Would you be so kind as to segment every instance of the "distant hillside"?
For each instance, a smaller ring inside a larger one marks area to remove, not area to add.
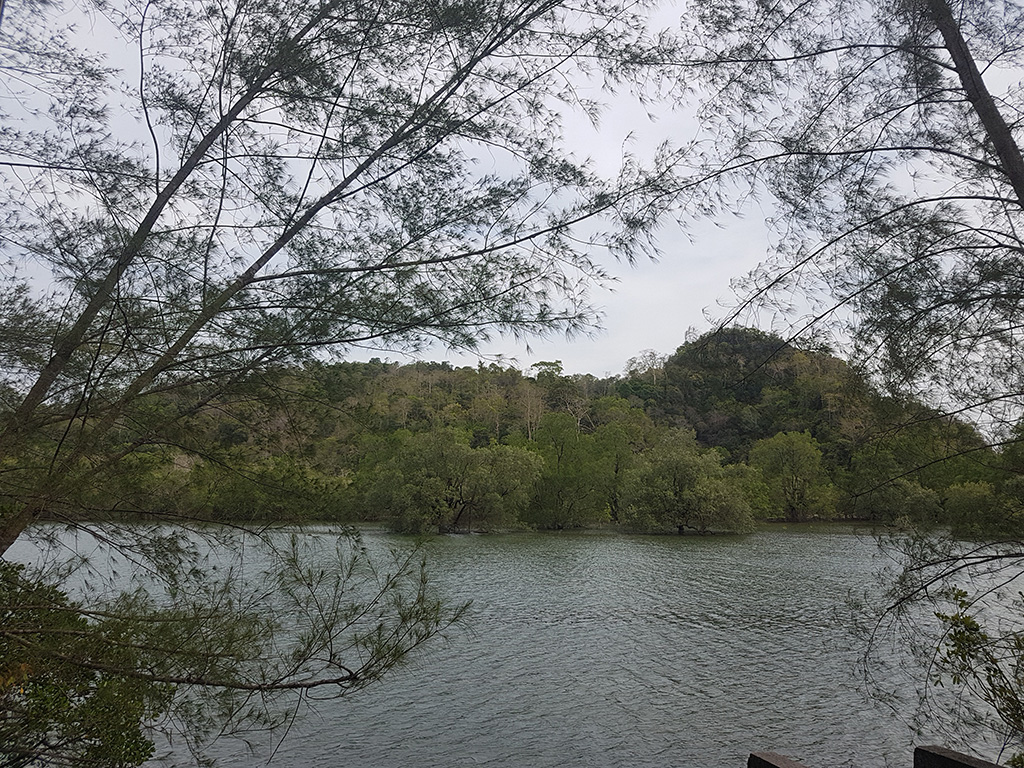
[[[91,510],[150,512],[207,519],[378,520],[404,531],[494,530],[520,527],[557,528],[609,524],[650,531],[743,531],[757,518],[803,519],[841,517],[881,521],[916,520],[971,527],[1007,524],[1001,511],[1021,507],[1008,455],[995,454],[970,425],[942,417],[920,404],[883,397],[859,372],[826,351],[800,349],[760,330],[731,328],[690,341],[664,360],[649,352],[631,361],[629,372],[620,377],[564,376],[557,361],[537,363],[526,373],[497,365],[455,368],[447,364],[341,363],[261,372],[238,385],[232,393],[181,419],[180,440],[143,449],[120,482],[83,490]],[[146,414],[174,409],[174,395],[143,405]]]

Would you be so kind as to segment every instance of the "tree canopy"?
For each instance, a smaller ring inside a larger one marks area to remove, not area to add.
[[[985,408],[998,420],[1022,392],[1019,363],[1021,287],[1019,220],[1024,192],[1024,166],[1015,133],[1023,107],[1014,73],[1021,69],[1022,9],[1015,3],[933,0],[894,3],[817,0],[809,3],[737,4],[726,11],[707,7],[690,14],[694,77],[704,77],[715,95],[701,105],[702,118],[717,142],[705,155],[706,167],[730,168],[738,185],[770,193],[776,226],[775,259],[764,261],[743,286],[749,300],[810,301],[809,311],[793,316],[795,332],[838,326],[841,338],[852,334],[857,359],[873,366],[891,389],[943,398],[953,407]]]
[[[60,17],[19,3],[6,8],[4,65],[18,85],[3,114],[4,247],[11,264],[31,265],[5,275],[1,351],[5,398],[2,449],[8,456],[32,446],[42,472],[6,481],[0,492],[17,511],[5,515],[0,542],[5,549],[41,506],[53,510],[67,487],[82,481],[83,460],[114,429],[131,430],[140,445],[166,430],[177,414],[147,409],[147,396],[187,383],[200,384],[174,410],[201,407],[221,386],[261,366],[298,362],[317,352],[378,344],[416,349],[430,339],[471,348],[493,330],[520,333],[577,330],[591,321],[585,285],[602,277],[586,238],[625,259],[643,253],[658,213],[656,202],[671,156],[645,168],[625,157],[618,177],[602,178],[563,144],[560,113],[598,110],[565,83],[591,76],[608,87],[658,75],[637,4],[567,9],[557,2],[372,6],[326,3],[263,2],[218,6],[183,0],[147,6],[100,4],[84,12],[138,60],[122,73],[115,58],[95,56],[58,27]],[[137,134],[114,123],[114,115],[128,115],[142,126]],[[48,293],[32,288],[40,273],[55,287]],[[46,503],[23,504],[32,494]]]
[[[210,481],[210,468],[247,440],[245,426],[225,425],[213,450],[202,427],[229,399],[255,415],[259,397],[281,402],[280,391],[251,384],[269,372],[370,345],[416,351],[432,340],[468,349],[492,333],[576,332],[594,321],[586,289],[603,278],[596,250],[629,260],[649,251],[674,157],[666,151],[646,165],[624,154],[619,169],[604,177],[564,140],[563,117],[574,112],[596,120],[601,108],[575,87],[588,81],[610,90],[662,77],[662,40],[644,24],[644,3],[476,2],[378,3],[278,0],[83,3],[67,10],[58,3],[25,0],[3,3],[0,61],[7,91],[0,110],[0,468],[0,553],[41,517],[88,529],[145,562],[165,563],[152,571],[170,582],[152,606],[123,602],[86,616],[82,630],[98,633],[122,620],[132,627],[116,676],[170,685],[177,711],[261,719],[258,703],[330,684],[337,694],[371,681],[458,616],[458,607],[439,605],[408,562],[373,575],[359,546],[325,574],[288,556],[269,580],[310,626],[290,641],[272,631],[292,624],[259,623],[267,648],[281,642],[289,667],[271,653],[250,655],[203,646],[205,631],[179,638],[148,638],[142,629],[165,609],[208,617],[209,593],[177,588],[175,578],[200,571],[189,550],[123,525],[98,525],[129,510],[161,523],[184,515],[177,470],[199,468],[195,481],[216,499],[210,518],[238,517],[230,486]],[[297,490],[311,487],[293,454],[234,465],[235,474],[259,483],[267,508],[295,508]],[[258,618],[252,603],[234,599],[227,579],[216,603],[243,628]],[[28,717],[29,701],[5,689],[4,718]],[[32,588],[36,576],[24,571],[5,584],[13,592]],[[232,671],[204,672],[199,660],[234,660]],[[490,462],[514,471],[514,453],[495,448]],[[489,515],[497,515],[499,490],[480,491]],[[330,507],[333,482],[306,494]],[[4,660],[3,680],[21,670],[17,654]],[[351,571],[367,575],[359,592],[341,577]],[[85,670],[98,661],[80,649],[73,661]],[[51,680],[75,678],[55,667]]]
[[[986,626],[984,603],[993,583],[1006,584],[1021,573],[1019,470],[1010,460],[1018,440],[1024,378],[1021,350],[1024,295],[1020,230],[1024,201],[1024,160],[1020,147],[1023,8],[1019,3],[982,0],[916,0],[912,2],[787,2],[698,6],[690,16],[691,72],[705,80],[701,115],[715,142],[705,151],[702,174],[716,168],[730,180],[715,187],[716,200],[736,201],[734,182],[743,193],[768,193],[775,226],[774,254],[742,282],[743,302],[733,317],[766,304],[786,310],[793,334],[831,332],[892,393],[924,398],[939,410],[929,419],[893,422],[893,434],[903,427],[905,450],[886,456],[856,448],[851,468],[858,485],[896,488],[911,476],[906,467],[961,475],[940,501],[926,487],[902,489],[908,515],[933,522],[938,503],[944,507],[952,537],[909,538],[899,545],[906,570],[895,579],[889,605],[920,622],[905,637],[932,637],[922,656],[935,678],[964,692],[963,701],[997,713],[997,731],[1018,750],[1024,743],[1017,712],[1021,703],[1019,611]],[[995,501],[989,481],[970,477],[969,463],[986,449],[965,444],[952,462],[922,454],[921,432],[937,419],[968,414],[990,442],[1003,447],[994,484],[1011,492]],[[962,595],[963,578],[979,578],[977,591]],[[924,630],[939,614],[939,637]],[[937,604],[920,609],[908,608],[930,598]],[[947,720],[948,711],[935,709],[929,715]]]

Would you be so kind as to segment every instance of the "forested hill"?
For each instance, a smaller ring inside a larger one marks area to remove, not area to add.
[[[265,371],[183,421],[174,444],[151,445],[136,453],[119,481],[85,491],[87,508],[123,513],[137,511],[212,519],[383,521],[398,530],[414,532],[576,527],[606,523],[643,531],[744,531],[758,518],[798,521],[834,517],[892,521],[903,519],[948,523],[963,531],[1003,524],[1006,510],[1020,509],[1022,456],[1018,451],[993,452],[970,425],[939,416],[920,404],[882,396],[850,366],[826,352],[797,348],[768,333],[735,327],[686,343],[666,359],[649,352],[632,359],[623,377],[565,376],[558,362],[537,363],[527,373],[494,365],[472,368],[425,362],[402,365],[384,362],[320,364],[297,370]],[[173,392],[144,405],[137,418],[174,409]]]

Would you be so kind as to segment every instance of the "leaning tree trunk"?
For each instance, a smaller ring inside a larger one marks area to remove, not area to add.
[[[1000,167],[1014,191],[1019,206],[1024,207],[1024,158],[1010,128],[1003,117],[986,85],[947,0],[925,0],[927,11],[942,36],[945,47],[952,60],[964,92],[981,122],[998,158]]]

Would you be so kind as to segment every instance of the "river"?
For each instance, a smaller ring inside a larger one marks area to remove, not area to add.
[[[858,670],[862,644],[835,620],[849,594],[870,586],[878,565],[874,540],[840,528],[811,531],[768,530],[742,537],[643,537],[567,533],[437,538],[428,545],[430,570],[443,593],[474,602],[465,630],[368,689],[310,715],[277,753],[273,764],[289,768],[436,766],[665,768],[669,766],[740,768],[751,750],[774,750],[816,766],[911,766],[914,736],[906,724],[865,695]],[[224,765],[249,765],[252,757],[243,753]]]
[[[866,695],[858,666],[863,646],[835,616],[842,614],[847,596],[871,587],[878,565],[875,541],[848,528],[790,529],[778,527],[736,537],[664,537],[577,533],[438,537],[427,544],[430,572],[439,590],[452,599],[474,601],[466,622],[447,642],[428,646],[377,685],[309,711],[276,753],[272,765],[287,768],[443,766],[634,768],[648,767],[741,768],[750,750],[773,750],[815,766],[912,766],[912,744],[935,742]],[[265,763],[265,751],[254,755],[228,741],[217,746],[219,763],[227,767]],[[411,546],[406,539],[371,530],[365,534],[371,546]]]

